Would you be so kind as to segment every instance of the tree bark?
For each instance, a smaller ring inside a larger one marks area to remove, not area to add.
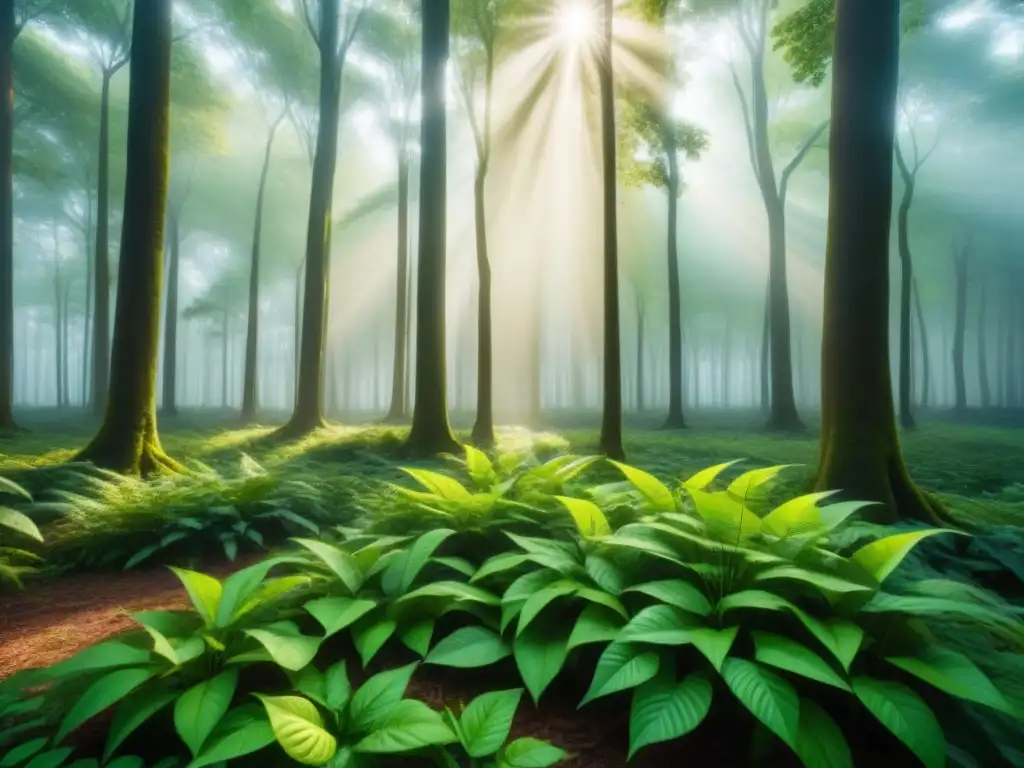
[[[992,405],[992,394],[988,368],[987,351],[988,342],[986,332],[986,288],[983,280],[980,287],[977,333],[978,372],[981,407],[986,410],[990,409]]]
[[[678,201],[680,180],[677,155],[671,140],[673,135],[667,127],[663,129],[663,141],[666,145],[666,157],[669,174],[667,194],[668,200],[667,264],[668,270],[669,350],[669,412],[664,426],[668,429],[685,429],[686,425],[683,408],[683,353],[681,291],[678,256]]]
[[[767,415],[770,411],[771,395],[770,360],[771,336],[770,328],[771,322],[770,279],[766,286],[764,310],[759,358],[759,383],[760,407],[762,412]]]
[[[892,395],[889,353],[889,251],[896,96],[899,68],[900,0],[876,0],[869,5],[857,0],[837,0],[832,102],[829,215],[826,257],[822,354],[822,432],[819,470],[814,485],[817,490],[841,490],[854,499],[879,502],[866,511],[876,522],[892,522],[902,517],[939,521],[938,511],[912,482],[900,452]]]
[[[905,429],[914,429],[916,425],[912,410],[911,309],[912,288],[914,279],[909,239],[909,213],[914,197],[916,180],[902,160],[901,151],[897,141],[895,151],[903,181],[903,193],[898,212],[898,245],[901,267],[899,330],[899,364],[898,385],[899,417],[900,425]]]
[[[603,403],[599,450],[610,458],[621,461],[625,459],[622,436],[621,349],[617,232],[616,137],[612,48],[613,0],[603,0],[603,37],[598,58],[598,73],[600,92],[603,187],[603,271],[604,283],[603,296],[604,318],[603,365]]]
[[[113,72],[105,68],[102,74],[97,189],[97,210],[94,282],[94,300],[91,405],[94,413],[101,414],[106,406],[110,371],[110,276],[109,253],[109,198],[110,194],[109,171],[110,136],[110,91]]]
[[[955,292],[955,315],[954,336],[952,348],[952,358],[955,394],[954,409],[961,414],[967,410],[966,379],[964,361],[968,279],[969,243],[964,242],[954,254]]]
[[[177,350],[179,291],[180,253],[181,239],[180,232],[179,209],[169,210],[167,222],[168,232],[167,244],[168,258],[167,302],[164,321],[164,338],[162,380],[162,412],[168,415],[176,415],[178,411],[177,404]]]
[[[13,143],[14,109],[13,48],[17,33],[14,0],[2,0],[0,6],[0,91],[5,95],[0,101],[0,433],[18,430],[13,413],[14,387],[14,323],[15,319],[13,221]]]
[[[112,358],[112,379],[104,421],[96,436],[75,459],[120,472],[145,475],[161,471],[180,471],[182,467],[165,455],[158,438],[155,393],[162,279],[165,213],[168,183],[168,158],[170,127],[170,70],[172,34],[172,0],[152,0],[135,7],[132,36],[126,185]]]
[[[340,18],[340,0],[320,0],[320,17],[318,46],[320,51],[319,120],[312,177],[305,260],[305,280],[296,399],[293,413],[289,422],[277,432],[281,437],[299,437],[323,426],[324,351],[329,297],[328,270],[331,242],[333,191],[337,159],[341,79],[345,55],[339,54]]]
[[[637,300],[637,326],[636,349],[636,408],[639,413],[643,413],[646,408],[644,388],[645,383],[644,368],[645,319],[643,305],[638,295]]]
[[[486,169],[477,172],[474,188],[474,209],[477,265],[479,286],[478,297],[477,340],[477,415],[471,434],[472,443],[482,448],[491,448],[494,444],[493,375],[492,283],[492,274],[487,247],[485,196]]]
[[[920,404],[921,408],[928,409],[930,402],[931,368],[930,363],[930,355],[927,329],[916,278],[912,277],[912,287],[916,318],[919,332],[922,360],[922,390]]]
[[[84,252],[87,260],[84,310],[83,321],[83,343],[81,367],[81,400],[84,408],[89,406],[90,360],[91,345],[89,342],[90,336],[95,261],[88,258],[88,253],[92,245],[93,199],[93,189],[86,189],[87,200],[86,225],[84,235]]]
[[[407,148],[403,147],[399,152],[398,163],[398,227],[396,290],[396,307],[391,399],[389,410],[385,418],[385,422],[396,423],[403,422],[407,418],[406,381],[407,375],[406,366],[408,358],[408,327],[409,239],[408,234],[409,182],[410,162]]]
[[[286,110],[270,125],[258,187],[250,267],[247,321],[241,418],[244,423],[254,421],[259,406],[258,401],[257,376],[259,328],[259,291],[261,244],[264,205],[267,182],[275,137],[282,122],[287,115]]]
[[[422,97],[419,244],[419,263],[417,279],[417,305],[415,395],[411,431],[401,453],[407,457],[428,456],[459,451],[459,446],[452,433],[448,417],[445,325],[446,311],[446,213],[447,172],[446,112],[444,88],[446,67],[449,57],[450,0],[434,0],[422,10]]]

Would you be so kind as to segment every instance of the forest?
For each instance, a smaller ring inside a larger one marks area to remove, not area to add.
[[[1024,0],[0,0],[0,318],[0,768],[548,768],[702,766],[1024,768]]]

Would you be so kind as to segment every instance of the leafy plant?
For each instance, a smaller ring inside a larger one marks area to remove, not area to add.
[[[6,506],[0,506],[0,584],[6,582],[18,587],[22,586],[21,577],[36,570],[31,564],[42,560],[37,554],[27,550],[18,544],[18,540],[31,539],[41,543],[44,539],[34,521],[22,512]],[[8,495],[18,497],[31,502],[32,496],[19,485],[0,476],[0,496]]]

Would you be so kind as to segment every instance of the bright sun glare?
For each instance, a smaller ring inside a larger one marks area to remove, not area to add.
[[[597,32],[597,19],[593,5],[587,3],[582,0],[572,0],[568,2],[563,2],[555,14],[555,25],[559,36],[569,43],[579,45],[591,39]]]

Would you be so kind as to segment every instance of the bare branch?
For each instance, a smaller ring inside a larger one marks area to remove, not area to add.
[[[320,36],[312,17],[312,13],[309,4],[310,0],[296,0],[296,3],[302,15],[306,27],[317,46],[320,46]]]
[[[476,149],[478,162],[483,162],[485,150],[483,139],[475,111],[471,89],[467,81],[465,69],[462,62],[456,59],[454,69],[456,82],[464,103],[471,128]]]
[[[817,141],[830,124],[830,119],[826,119],[813,129],[798,150],[794,157],[784,169],[781,176],[779,196],[781,200],[785,202],[789,179],[793,173],[806,157]]]
[[[756,179],[760,182],[761,178],[761,174],[754,143],[753,127],[748,99],[744,91],[737,71],[734,64],[730,62],[729,66],[732,79],[734,86],[740,101],[743,117],[744,126],[750,160]]]
[[[912,173],[906,162],[898,134],[895,138],[894,147],[895,159],[903,181],[906,186],[913,182],[916,170]]]

